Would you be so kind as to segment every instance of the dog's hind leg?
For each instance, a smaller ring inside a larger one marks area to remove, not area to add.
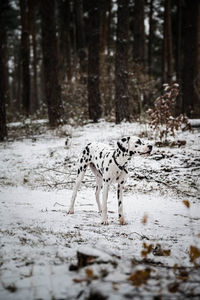
[[[79,173],[75,183],[75,187],[74,185],[71,201],[70,206],[68,212],[68,214],[73,214],[74,212],[74,204],[76,199],[77,193],[77,192],[84,177],[86,170],[85,168],[84,170],[83,170]]]
[[[102,179],[98,177],[96,177],[97,182],[95,194],[96,200],[98,207],[98,211],[101,212],[102,212],[102,210],[100,200],[100,193],[102,186]]]
[[[95,168],[93,164],[90,164],[91,171],[92,171],[96,178],[96,184],[97,182],[96,188],[95,195],[98,208],[98,211],[101,212],[102,212],[102,210],[100,200],[100,193],[102,186],[102,177],[98,172],[96,168]]]

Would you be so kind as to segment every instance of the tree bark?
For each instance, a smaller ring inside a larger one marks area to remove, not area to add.
[[[134,61],[139,64],[144,66],[145,64],[145,40],[144,21],[144,0],[137,0],[135,1],[134,10],[134,15],[133,30],[134,34],[133,53]]]
[[[163,81],[167,80],[168,84],[172,82],[173,72],[173,56],[172,41],[172,37],[171,18],[171,0],[165,0],[164,22],[164,46],[163,53],[164,51],[163,60],[163,70],[165,74],[163,74]]]
[[[129,19],[129,0],[118,0],[117,26],[117,36],[116,49],[115,72],[115,81],[116,101],[115,105],[116,109],[116,122],[117,124],[124,120],[130,121],[129,108],[129,104],[128,81],[128,41]]]
[[[86,52],[85,35],[84,24],[83,13],[83,9],[82,0],[75,0],[75,4],[76,22],[76,43],[78,54],[80,66],[80,70],[83,81],[85,81],[85,79],[84,78],[87,70],[86,57]],[[98,5],[98,1],[100,0],[96,0]]]
[[[65,77],[65,76],[67,72],[67,77],[68,81],[71,81],[72,76],[71,55],[71,47],[70,26],[70,19],[71,11],[70,7],[71,1],[69,0],[64,0],[59,2],[59,21],[60,25],[59,44],[59,70],[61,74],[61,78]]]
[[[153,8],[154,0],[150,0],[149,9],[150,9],[149,14],[149,28],[148,45],[148,72],[150,76],[152,73],[152,50],[153,34],[154,30],[153,25]]]
[[[42,50],[43,54],[44,74],[45,96],[48,109],[49,124],[52,127],[59,125],[63,116],[63,108],[61,98],[61,88],[59,84],[58,77],[58,68],[57,45],[56,35],[55,14],[55,0],[52,0],[49,2],[45,0],[41,0],[41,5],[42,27]]]
[[[24,113],[28,116],[30,113],[30,76],[29,67],[30,61],[29,42],[29,38],[28,17],[28,7],[27,0],[20,0],[21,23],[22,27],[21,39],[22,67],[22,80],[23,84],[22,97],[22,104]]]
[[[97,1],[89,0],[89,22],[90,20],[89,28],[90,36],[88,50],[88,94],[89,114],[89,118],[96,122],[98,121],[102,114],[102,106],[99,87],[99,70],[100,48],[100,36],[99,32],[100,14],[100,0]]]
[[[38,96],[37,77],[37,49],[35,31],[35,6],[36,2],[33,0],[28,0],[29,14],[30,34],[32,39],[32,43],[33,57],[32,61],[33,75],[33,86],[31,106],[31,112],[34,113],[39,107]]]
[[[187,114],[190,117],[200,117],[200,74],[199,67],[200,45],[199,47],[200,39],[199,27],[200,9],[200,4],[198,0],[186,0],[183,9],[183,22],[184,52],[182,82],[183,99],[182,106],[182,112]]]
[[[6,105],[5,107],[6,101],[6,93],[7,95],[5,78],[6,68],[6,63],[3,56],[4,48],[6,45],[6,21],[4,17],[4,14],[7,7],[7,2],[6,0],[2,0],[0,3],[0,53],[0,141],[3,141],[7,136],[6,117]]]

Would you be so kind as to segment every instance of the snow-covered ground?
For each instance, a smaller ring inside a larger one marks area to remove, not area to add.
[[[74,215],[67,215],[66,211],[69,206],[73,183],[76,177],[77,159],[82,148],[90,141],[105,142],[116,148],[116,141],[124,136],[135,135],[151,135],[146,126],[138,123],[117,125],[103,121],[97,124],[91,124],[75,128],[64,126],[57,130],[44,130],[46,122],[39,122],[43,128],[41,134],[34,134],[0,144],[0,295],[0,299],[97,299],[97,295],[103,299],[103,295],[111,299],[150,299],[157,295],[164,299],[173,298],[200,297],[200,275],[199,260],[195,259],[196,269],[190,258],[190,246],[194,246],[197,251],[200,247],[200,195],[199,191],[200,159],[200,132],[197,128],[192,132],[178,133],[176,139],[186,140],[186,145],[179,148],[155,148],[151,157],[133,157],[129,167],[130,175],[124,191],[124,209],[128,224],[120,227],[117,216],[116,186],[111,187],[108,200],[109,226],[102,226],[94,196],[95,181],[90,171],[87,172],[77,198]],[[69,266],[77,264],[77,250],[81,248],[92,254],[96,248],[102,253],[103,262],[82,268],[78,271],[70,271]],[[11,124],[12,131],[21,126],[20,124]],[[149,253],[142,255],[141,251],[147,250],[149,244]],[[108,259],[104,261],[106,254]],[[190,207],[187,206],[189,200]]]

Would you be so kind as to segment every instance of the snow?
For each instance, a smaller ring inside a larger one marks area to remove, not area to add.
[[[0,144],[0,249],[0,299],[77,299],[85,299],[93,291],[98,291],[112,299],[123,299],[134,296],[150,298],[161,294],[165,300],[170,294],[168,285],[179,281],[179,287],[173,297],[178,297],[191,293],[198,298],[200,294],[199,283],[200,279],[199,270],[194,268],[189,256],[190,244],[200,248],[200,212],[199,179],[200,160],[199,155],[200,147],[200,133],[197,128],[192,132],[179,132],[176,138],[187,141],[186,145],[179,148],[154,148],[152,156],[146,157],[135,157],[129,164],[129,178],[124,190],[124,207],[127,225],[120,226],[117,217],[116,187],[112,186],[109,193],[108,206],[109,226],[101,226],[101,217],[97,210],[94,194],[95,181],[89,169],[76,199],[74,215],[67,215],[73,185],[76,175],[77,159],[81,150],[88,142],[97,141],[109,144],[114,148],[118,139],[130,135],[140,135],[147,131],[151,140],[150,130],[145,125],[137,123],[116,125],[102,121],[97,124],[88,124],[82,127],[64,126],[54,131],[50,130],[38,135]],[[77,271],[69,271],[69,265],[77,263],[76,251],[80,249],[103,257],[105,263],[92,265]],[[147,284],[139,287],[133,285],[128,278],[132,273],[150,266],[152,275]],[[142,262],[141,252],[144,242],[154,247],[159,243],[164,250],[171,250],[170,256],[157,256],[152,253],[148,254],[148,262]],[[177,277],[173,268],[174,264],[189,270],[189,280],[184,281]],[[89,267],[95,278],[87,278],[86,271]],[[183,200],[190,201],[190,209],[183,204]],[[142,221],[146,215],[146,223]],[[112,259],[116,264],[109,263]],[[39,125],[44,126],[43,120]]]

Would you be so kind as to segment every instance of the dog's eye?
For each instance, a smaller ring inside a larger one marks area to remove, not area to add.
[[[138,139],[136,143],[137,144],[141,145],[142,143],[140,139]]]

